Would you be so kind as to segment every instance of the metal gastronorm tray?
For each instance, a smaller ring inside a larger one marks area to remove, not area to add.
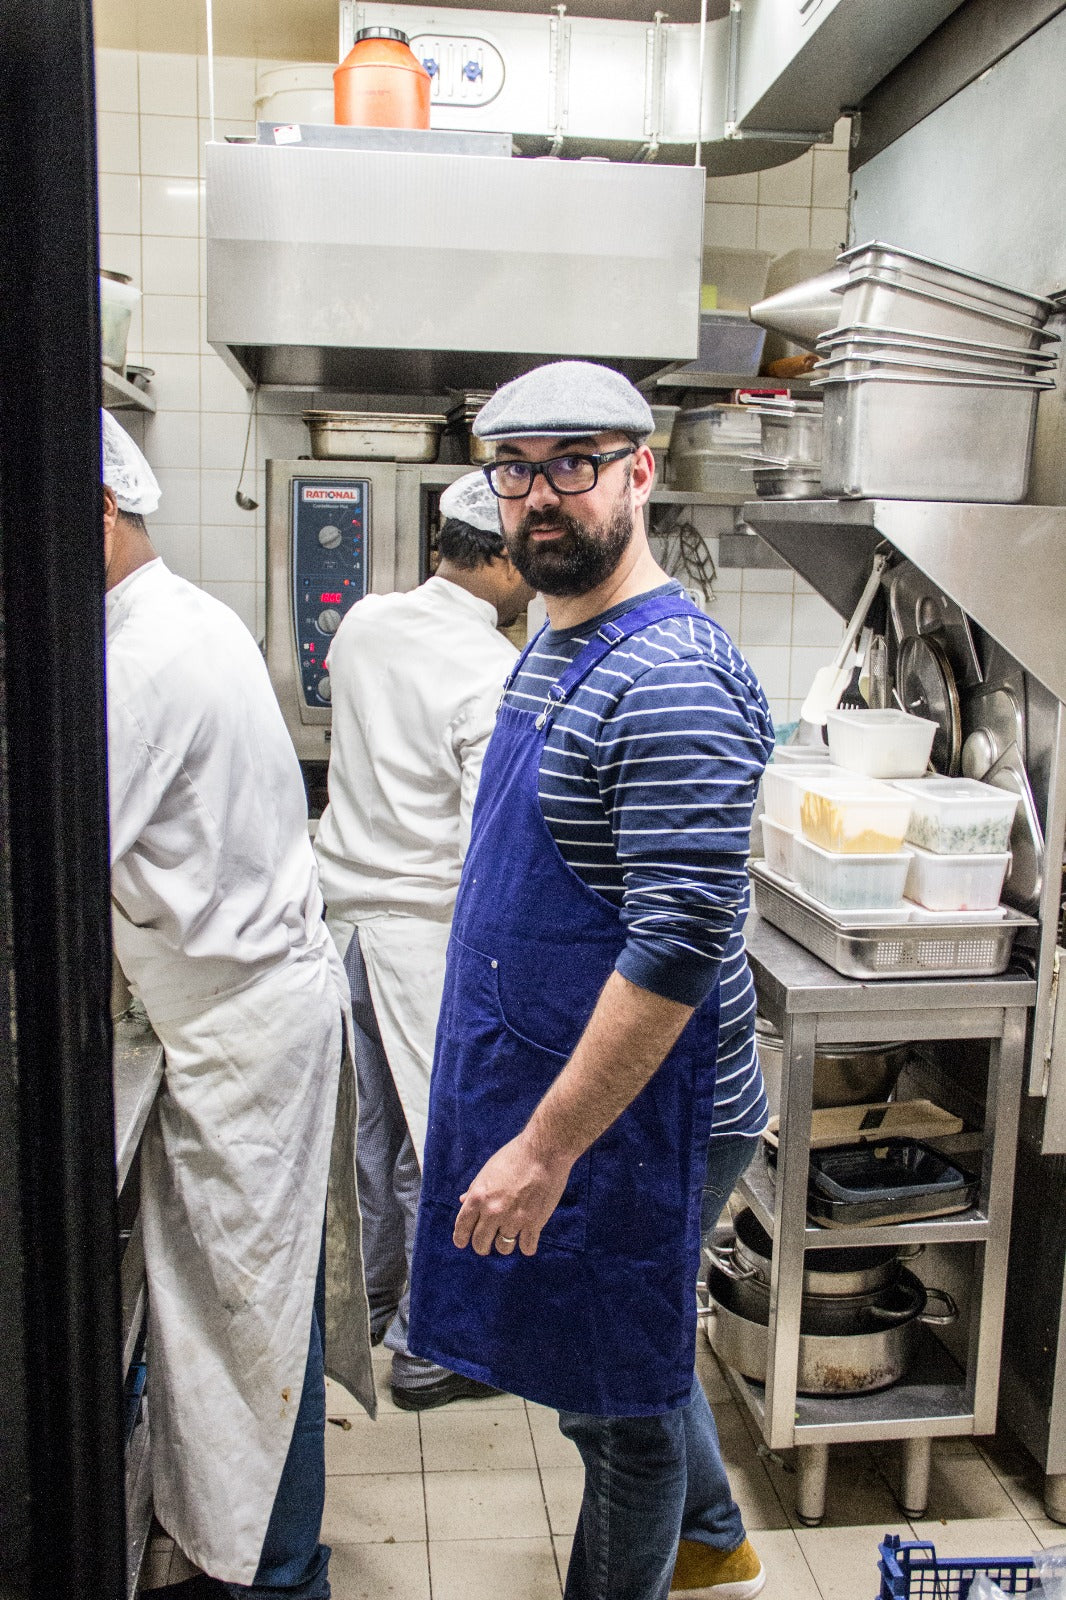
[[[1015,935],[1021,928],[1037,926],[1035,919],[1006,906],[982,922],[972,912],[959,919],[922,917],[895,923],[871,920],[869,925],[850,919],[845,926],[769,873],[760,861],[753,861],[750,868],[756,909],[764,918],[842,975],[863,980],[901,978],[924,975],[943,977],[998,975],[1007,968]]]

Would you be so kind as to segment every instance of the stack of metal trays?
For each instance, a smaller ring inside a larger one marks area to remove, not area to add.
[[[833,913],[803,893],[796,885],[769,871],[762,861],[753,861],[750,868],[755,908],[764,918],[843,976],[864,980],[930,977],[994,976],[1006,970],[1015,936],[1021,928],[1037,926],[1035,919],[1003,905],[990,912],[931,913],[915,905],[882,912],[865,911]]]
[[[821,401],[798,401],[783,397],[766,399],[750,407],[759,415],[761,426],[761,450],[753,470],[756,493],[760,498],[817,498],[822,492],[821,466],[823,406]]]
[[[823,388],[825,409],[824,493],[832,495],[1014,502],[1026,493],[1037,401],[1041,390],[1054,387],[1057,356],[1042,347],[1055,338],[1043,328],[1054,307],[1051,301],[895,247],[874,242],[848,251],[839,260],[848,268],[838,326],[819,341],[820,362],[811,381]]]

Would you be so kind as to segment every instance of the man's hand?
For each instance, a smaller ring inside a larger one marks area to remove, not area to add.
[[[486,1162],[462,1198],[453,1233],[453,1242],[459,1249],[471,1244],[478,1255],[487,1256],[495,1244],[498,1254],[513,1254],[516,1244],[527,1257],[536,1254],[541,1230],[560,1201],[573,1162],[561,1157],[548,1162],[534,1154],[526,1132],[509,1141]]]

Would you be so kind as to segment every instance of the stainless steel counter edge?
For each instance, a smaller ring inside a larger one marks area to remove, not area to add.
[[[115,1144],[118,1192],[123,1188],[163,1075],[163,1048],[146,1018],[134,1012],[126,1012],[114,1022],[114,1094]]]

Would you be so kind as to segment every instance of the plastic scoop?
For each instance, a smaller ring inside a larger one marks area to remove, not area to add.
[[[833,662],[817,671],[803,704],[800,717],[801,722],[819,729],[825,725],[827,713],[836,708],[856,666],[861,663],[861,656],[854,660],[855,647],[870,607],[877,592],[886,563],[886,555],[880,554],[874,557],[872,570],[848,625]]]

